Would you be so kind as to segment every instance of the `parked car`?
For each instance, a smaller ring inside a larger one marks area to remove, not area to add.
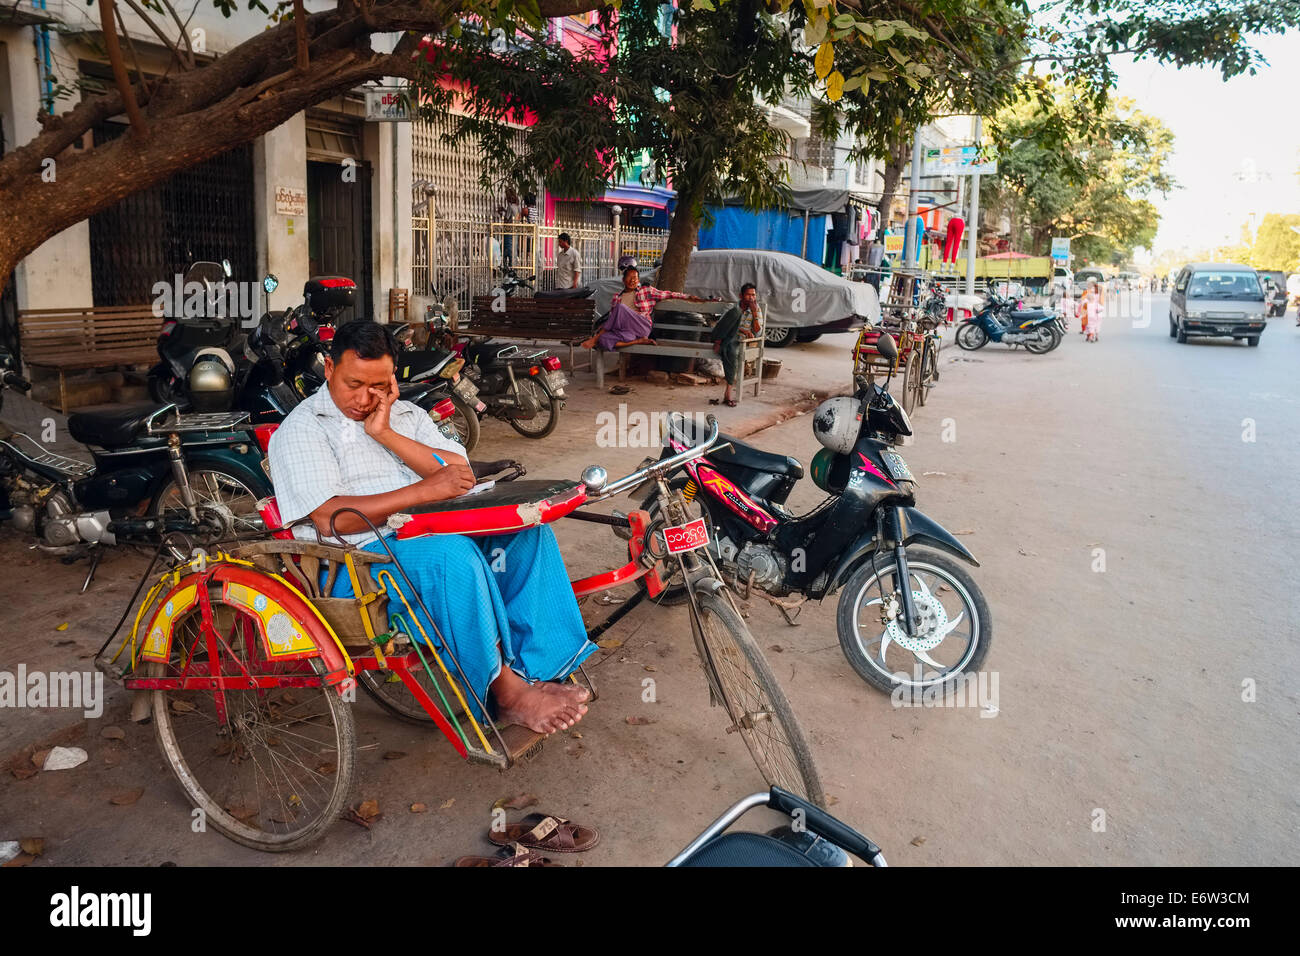
[[[1115,278],[1115,287],[1117,290],[1122,289],[1130,289],[1137,288],[1141,280],[1141,276],[1139,273],[1130,271],[1121,271]]]
[[[742,249],[711,249],[692,252],[683,291],[696,296],[736,299],[743,284],[754,282],[766,316],[767,345],[781,348],[799,341],[810,341],[825,333],[846,331],[867,322],[878,323],[881,314],[878,293],[869,283],[849,281],[793,254],[764,250]],[[603,313],[614,294],[621,288],[621,279],[614,277],[593,282],[598,307]],[[654,284],[657,269],[642,269],[641,282]]]
[[[1279,270],[1255,270],[1264,288],[1269,317],[1283,316],[1287,309],[1288,300],[1287,281],[1285,273]]]
[[[1062,266],[1054,267],[1049,294],[1054,297],[1062,297],[1072,294],[1074,286],[1074,274],[1068,267]]]
[[[1265,328],[1268,308],[1262,285],[1254,269],[1244,265],[1229,263],[1197,263],[1183,267],[1177,275],[1170,298],[1170,335],[1183,344],[1192,336],[1218,336],[1245,339],[1250,346],[1258,346],[1261,331]]]
[[[1087,290],[1088,285],[1094,282],[1105,283],[1108,277],[1099,269],[1089,267],[1075,271],[1073,278],[1073,297],[1080,298]]]

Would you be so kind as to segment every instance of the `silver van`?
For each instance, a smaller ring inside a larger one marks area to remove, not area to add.
[[[1267,307],[1264,292],[1255,270],[1248,266],[1231,263],[1196,263],[1185,266],[1177,273],[1170,299],[1169,334],[1182,344],[1191,336],[1229,337],[1246,340],[1250,346],[1257,346],[1266,322]]]

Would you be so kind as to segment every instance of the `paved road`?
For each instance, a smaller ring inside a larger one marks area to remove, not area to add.
[[[916,419],[919,435],[904,455],[923,481],[918,504],[962,538],[984,564],[974,573],[992,608],[997,636],[986,665],[999,676],[998,714],[989,719],[973,709],[900,709],[858,680],[841,655],[834,633],[834,601],[805,609],[799,628],[789,628],[767,607],[753,606],[749,618],[813,740],[834,810],[878,841],[894,864],[1295,864],[1300,815],[1297,758],[1300,602],[1292,585],[1300,509],[1292,498],[1300,468],[1300,403],[1295,374],[1300,338],[1293,316],[1272,322],[1259,348],[1205,341],[1179,346],[1166,337],[1164,297],[1156,297],[1145,329],[1112,317],[1094,346],[1073,333],[1059,350],[1043,358],[993,345],[974,355],[945,350],[942,381]],[[681,612],[645,608],[608,635],[622,642],[595,667],[603,697],[578,731],[549,742],[540,759],[503,775],[463,766],[445,746],[360,704],[360,799],[378,798],[385,816],[370,830],[339,822],[313,852],[269,859],[189,828],[188,808],[159,760],[149,728],[129,725],[120,744],[86,735],[93,764],[64,776],[0,782],[0,819],[51,838],[59,863],[439,863],[482,847],[491,801],[520,792],[538,794],[543,807],[601,827],[603,843],[579,861],[587,865],[661,863],[734,798],[759,786],[743,749],[709,709]],[[757,435],[757,444],[808,459],[817,448],[804,416]],[[564,547],[578,574],[611,561],[582,527],[562,527]],[[823,356],[827,381],[846,373],[843,342],[824,340],[809,348]],[[565,451],[611,462],[611,470],[635,463],[640,450]],[[109,797],[137,786],[147,790],[134,806],[111,806]],[[819,498],[810,483],[793,498],[797,511]],[[646,677],[656,680],[657,703],[640,702]],[[1093,572],[1098,547],[1105,550],[1105,572]],[[1247,680],[1254,682],[1255,700],[1242,701]]]

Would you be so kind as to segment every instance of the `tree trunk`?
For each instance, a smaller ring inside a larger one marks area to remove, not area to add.
[[[698,188],[690,192],[679,190],[677,204],[670,227],[662,264],[655,283],[658,288],[673,291],[683,291],[691,252],[697,240],[699,223],[702,213],[702,205],[697,198],[700,192]]]
[[[883,244],[885,231],[888,227],[891,207],[908,160],[908,142],[896,141],[891,144],[890,155],[884,169],[881,200],[878,208],[880,213],[880,225],[876,239]]]

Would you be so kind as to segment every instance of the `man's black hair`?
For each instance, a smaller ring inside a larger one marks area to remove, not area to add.
[[[567,232],[563,232],[558,235],[557,239],[565,242],[571,244],[571,238]]]
[[[371,320],[355,320],[345,324],[338,328],[330,344],[330,356],[336,365],[340,361],[347,350],[355,351],[360,358],[368,360],[378,359],[386,355],[396,364],[398,356],[397,348],[391,331],[385,326]]]
[[[746,283],[740,288],[740,293],[742,296],[749,290],[754,290],[756,293],[756,287],[754,283]]]

